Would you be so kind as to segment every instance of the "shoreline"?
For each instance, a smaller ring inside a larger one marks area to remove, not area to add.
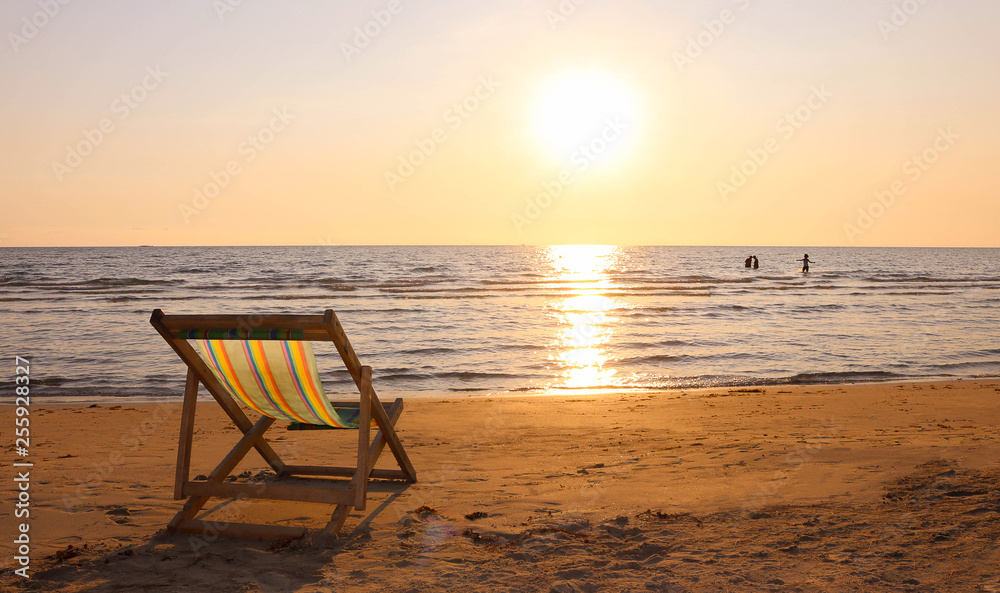
[[[639,394],[672,393],[692,391],[770,389],[786,387],[814,388],[819,387],[888,385],[901,384],[934,384],[980,381],[1000,381],[1000,376],[943,377],[938,377],[835,382],[798,382],[746,383],[712,386],[629,388],[612,387],[602,388],[526,388],[522,390],[494,391],[485,390],[481,393],[432,390],[422,391],[391,391],[384,394],[402,398],[407,401],[462,400],[467,399],[501,397],[515,399],[521,397],[556,397],[599,396],[617,394]],[[180,388],[175,395],[133,395],[129,394],[107,395],[32,395],[38,401],[47,405],[74,405],[114,403],[149,404],[168,403],[184,396]],[[214,401],[202,386],[199,392],[199,402]],[[329,398],[336,399],[348,394],[328,393]],[[15,405],[7,401],[0,401],[0,408]]]
[[[570,591],[644,589],[669,591],[756,590],[816,590],[969,590],[1000,576],[992,538],[1000,512],[996,489],[1000,440],[1000,379],[924,382],[712,388],[653,392],[464,397],[408,400],[397,429],[418,472],[418,482],[395,494],[373,486],[367,511],[350,513],[342,537],[332,541],[311,537],[283,545],[219,538],[196,550],[188,536],[163,534],[163,527],[180,506],[172,497],[180,402],[73,405],[32,404],[32,542],[36,580],[61,591],[139,589],[163,578],[168,567],[194,567],[183,575],[171,574],[179,588],[209,586],[219,591],[316,590],[315,586],[361,591],[400,590],[413,576],[428,590],[448,588]],[[214,500],[210,520],[322,526],[332,509],[322,505],[250,504],[239,508]],[[336,463],[350,447],[351,431],[273,431],[267,433],[279,455]],[[235,443],[238,433],[211,401],[199,402],[192,473],[205,473]],[[17,522],[10,503],[0,507],[0,532],[11,535]],[[254,588],[241,572],[273,575],[285,584]],[[258,472],[264,464],[252,453],[236,471]],[[365,571],[372,582],[343,580],[353,570]],[[0,576],[0,588],[20,585],[8,570]],[[13,426],[12,408],[1,408],[0,424]],[[55,556],[70,546],[79,554],[61,561]],[[546,586],[526,589],[524,574]],[[930,587],[914,589],[909,577]]]

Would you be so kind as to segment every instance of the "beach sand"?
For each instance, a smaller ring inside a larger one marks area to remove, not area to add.
[[[417,484],[373,485],[365,512],[353,511],[340,538],[311,535],[296,541],[267,542],[165,533],[163,527],[181,505],[172,497],[180,403],[60,406],[35,401],[31,409],[31,579],[14,576],[13,542],[21,519],[14,518],[16,492],[8,476],[0,511],[1,589],[61,591],[362,591],[881,591],[1000,591],[1000,380],[965,380],[951,382],[710,389],[648,393],[485,397],[409,401],[397,427],[419,475]],[[287,431],[277,425],[268,434],[280,455],[314,464],[350,462],[357,435],[350,431]],[[209,520],[323,526],[333,508],[322,505],[211,502]],[[199,402],[192,474],[207,473],[239,438],[213,401]],[[264,479],[266,464],[252,452],[237,471]],[[12,406],[0,410],[4,435],[14,426]],[[5,475],[13,476],[14,446],[6,446]],[[388,449],[379,466],[392,466]]]

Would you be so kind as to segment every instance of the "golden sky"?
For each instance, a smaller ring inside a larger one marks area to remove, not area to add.
[[[1,4],[0,95],[0,246],[69,245],[426,244],[556,244],[998,246],[1000,223],[1000,35],[1000,4],[992,0],[849,0],[826,2],[799,0],[627,1],[589,0],[294,2],[251,0],[180,0],[169,2],[10,0]]]

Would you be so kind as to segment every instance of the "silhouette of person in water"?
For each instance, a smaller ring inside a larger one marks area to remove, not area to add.
[[[809,271],[809,264],[814,262],[809,261],[809,257],[808,254],[804,254],[804,258],[803,259],[797,261],[802,261],[803,263],[802,272],[804,273],[808,273]]]
[[[753,268],[758,270],[759,266],[759,261],[756,255],[752,255],[753,263]]]
[[[745,268],[750,268],[752,264],[752,262],[753,256],[749,256],[745,261]]]

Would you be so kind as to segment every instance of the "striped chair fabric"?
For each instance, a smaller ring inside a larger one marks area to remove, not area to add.
[[[345,428],[358,428],[358,408],[335,408],[330,404],[320,380],[311,343],[306,341],[208,339],[195,339],[203,359],[215,375],[232,396],[254,410],[264,415],[289,422]]]

